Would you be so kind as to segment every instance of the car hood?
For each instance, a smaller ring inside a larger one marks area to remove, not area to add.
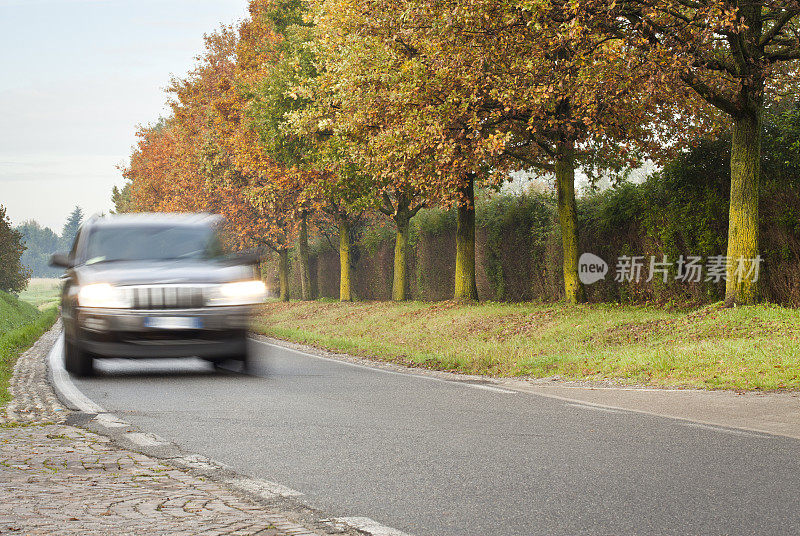
[[[108,283],[116,285],[182,284],[198,284],[221,283],[254,278],[254,272],[252,266],[239,265],[229,265],[217,262],[203,261],[182,261],[132,261],[99,263],[91,265],[85,265],[75,268],[80,284],[99,283]]]

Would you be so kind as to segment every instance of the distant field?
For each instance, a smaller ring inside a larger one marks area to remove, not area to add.
[[[27,289],[19,294],[19,298],[24,301],[33,305],[41,310],[43,310],[58,304],[61,284],[61,280],[56,278],[32,278],[29,282]]]
[[[266,304],[255,329],[267,335],[325,348],[418,367],[497,376],[561,377],[566,379],[608,381],[626,384],[746,390],[800,390],[800,311],[768,305],[727,309],[715,305],[692,311],[669,311],[655,307],[602,304],[573,306],[561,303],[518,304],[398,303],[376,302],[346,303],[318,301]]]

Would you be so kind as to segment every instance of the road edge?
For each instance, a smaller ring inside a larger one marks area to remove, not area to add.
[[[48,351],[46,358],[47,379],[61,402],[74,413],[66,419],[68,425],[77,426],[110,438],[123,448],[139,452],[215,481],[235,492],[268,507],[281,511],[289,510],[303,525],[289,521],[277,528],[291,531],[299,536],[306,534],[308,524],[325,533],[335,530],[337,534],[376,536],[413,536],[397,529],[385,526],[370,518],[354,516],[334,517],[323,514],[300,500],[305,494],[281,484],[261,479],[255,479],[235,471],[230,466],[199,454],[188,452],[158,435],[141,430],[102,407],[79,390],[64,367],[63,358],[64,335],[62,330],[55,342]]]
[[[593,395],[615,393],[620,394],[676,397],[680,396],[715,397],[728,397],[724,405],[734,400],[765,399],[789,395],[748,393],[744,395],[734,392],[710,391],[699,389],[671,389],[579,385],[564,382],[530,381],[524,379],[498,378],[413,367],[328,350],[291,341],[254,333],[251,338],[262,343],[279,347],[314,358],[337,361],[344,364],[385,372],[454,383],[476,388],[503,393],[522,393],[561,401],[574,406],[592,410],[600,409],[632,413],[673,420],[688,425],[702,426],[721,433],[734,433],[745,432],[749,434],[795,439],[800,439],[800,425],[795,433],[782,432],[762,427],[737,424],[725,419],[694,418],[668,411],[659,411],[626,405],[598,402],[586,396],[572,396],[548,392],[553,389],[566,390],[576,394]],[[790,396],[800,397],[800,392]]]

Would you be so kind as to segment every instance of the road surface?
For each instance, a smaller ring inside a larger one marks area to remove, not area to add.
[[[145,431],[152,432],[189,450],[229,465],[247,476],[276,482],[303,493],[305,502],[333,516],[364,516],[416,536],[571,534],[784,534],[800,532],[800,441],[745,431],[723,429],[630,412],[610,410],[524,393],[377,369],[322,358],[262,342],[253,342],[255,365],[252,376],[216,371],[200,360],[99,360],[97,378],[74,380],[80,390],[99,405]]]

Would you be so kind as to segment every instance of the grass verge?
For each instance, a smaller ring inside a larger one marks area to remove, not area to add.
[[[800,389],[800,311],[768,305],[727,309],[715,305],[692,311],[670,311],[654,307],[607,304],[580,305],[527,303],[523,304],[392,303],[382,302],[345,303],[318,301],[266,304],[255,322],[255,330],[270,336],[362,356],[426,368],[496,376],[560,377],[566,379],[603,381],[669,387],[696,387],[710,389],[763,390]]]
[[[22,301],[4,292],[0,292],[0,407],[9,401],[8,387],[15,363],[20,354],[28,348],[52,326],[58,317],[58,311],[56,307],[52,307],[44,311],[40,311],[30,304]]]

